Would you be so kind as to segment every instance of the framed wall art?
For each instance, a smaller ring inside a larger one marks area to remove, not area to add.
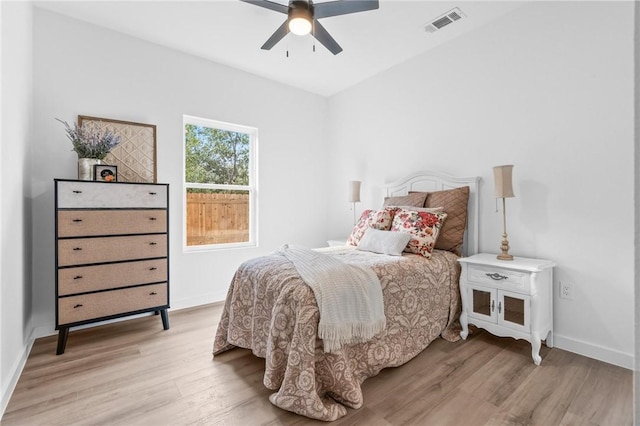
[[[124,182],[156,183],[156,125],[139,123],[103,118],[79,115],[78,120],[78,126],[94,126],[100,129],[107,129],[121,137],[120,144],[107,155],[103,162],[115,166],[117,171],[117,181]]]
[[[117,166],[113,165],[96,164],[92,167],[94,167],[94,180],[101,182],[117,182],[118,179]]]

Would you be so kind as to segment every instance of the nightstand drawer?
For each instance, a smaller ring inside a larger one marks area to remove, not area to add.
[[[510,290],[519,290],[527,292],[530,291],[529,274],[523,272],[510,270],[502,268],[496,268],[489,266],[482,266],[469,264],[468,267],[468,280],[475,283],[489,285],[495,288]]]
[[[59,181],[57,189],[57,208],[167,208],[167,190],[165,186],[140,184],[104,183],[89,181]]]
[[[167,237],[165,233],[158,235],[142,235],[138,236],[83,238],[58,240],[58,267],[98,263],[102,263],[149,258],[167,257]]]
[[[58,215],[58,238],[68,237],[125,234],[163,233],[167,231],[166,221],[166,210],[59,210]]]
[[[93,291],[124,287],[137,284],[142,284],[166,281],[167,273],[167,258],[151,260],[79,267],[58,269],[58,295],[62,296]]]
[[[60,325],[70,324],[78,322],[156,307],[166,306],[168,302],[167,297],[167,283],[159,284],[103,292],[60,298],[58,300],[58,321]]]

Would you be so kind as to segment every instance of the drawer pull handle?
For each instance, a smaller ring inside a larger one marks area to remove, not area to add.
[[[497,273],[486,273],[486,276],[490,277],[492,279],[497,281],[504,280],[508,279],[508,277]]]
[[[73,308],[75,309],[83,306],[83,304],[75,304]]]
[[[494,312],[495,310],[495,302],[496,301],[492,300],[491,305],[491,312]]]
[[[83,249],[80,247],[74,247],[73,250],[76,251],[80,251]]]
[[[75,277],[72,279],[76,280],[81,279],[84,277],[80,275],[77,276],[73,276]]]
[[[73,190],[73,193],[77,194],[81,194],[83,192],[79,190]]]
[[[155,242],[150,242],[149,245],[157,245],[157,243]]]
[[[154,217],[150,217],[149,220],[154,221],[158,219]]]
[[[501,302],[499,302],[498,305],[498,313],[501,313]]]
[[[150,267],[149,270],[152,271],[157,270],[157,267]]]
[[[149,192],[149,195],[154,195],[154,196],[158,194],[155,192]]]
[[[81,222],[84,220],[80,219],[73,219],[73,222]]]
[[[153,291],[152,292],[151,291],[149,295],[157,295],[157,293]]]

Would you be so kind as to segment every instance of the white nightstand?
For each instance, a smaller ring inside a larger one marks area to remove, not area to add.
[[[530,342],[532,347],[532,357],[535,364],[539,366],[541,359],[539,352],[543,338],[547,347],[553,347],[553,282],[552,278],[554,262],[546,260],[517,257],[512,261],[498,260],[495,254],[482,253],[470,257],[458,259],[462,268],[460,282],[460,288],[463,306],[460,321],[462,326],[461,337],[467,339],[469,323],[488,331],[497,336],[524,339]]]

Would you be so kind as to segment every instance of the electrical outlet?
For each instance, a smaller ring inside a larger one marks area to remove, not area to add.
[[[559,282],[560,296],[560,298],[571,300],[573,300],[573,284],[568,282]]]

